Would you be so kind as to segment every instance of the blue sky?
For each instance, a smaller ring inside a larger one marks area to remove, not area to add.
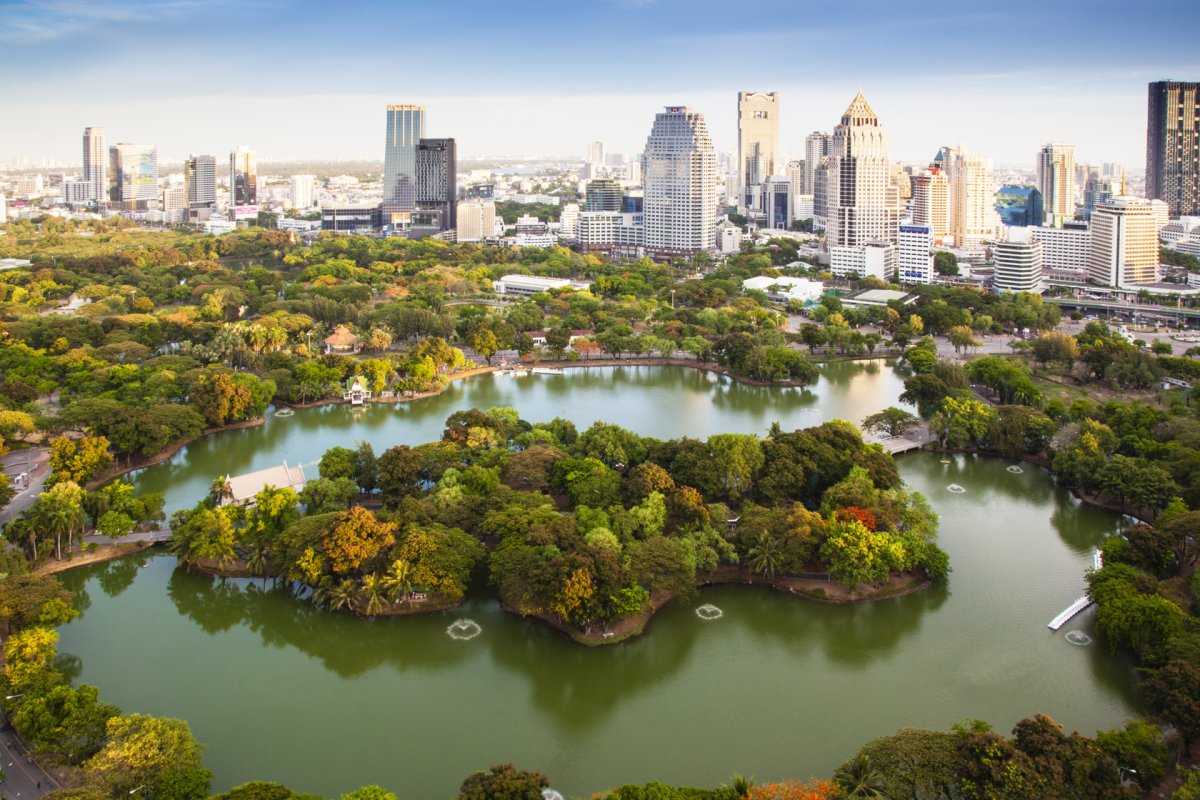
[[[1074,142],[1081,161],[1143,162],[1146,82],[1159,79],[1200,80],[1200,48],[1194,44],[1200,9],[1196,0],[1019,4],[888,2],[884,0],[716,2],[712,0],[532,0],[513,4],[467,0],[297,0],[0,0],[0,163],[21,155],[77,161],[81,128],[102,125],[110,141],[156,142],[165,161],[194,152],[224,153],[241,142],[256,147],[262,159],[312,157],[381,158],[385,103],[416,102],[428,106],[427,136],[456,136],[462,155],[582,154],[588,140],[602,140],[614,151],[640,151],[656,110],[667,104],[687,104],[704,113],[719,150],[735,148],[737,90],[780,91],[783,153],[799,154],[808,131],[831,129],[857,89],[862,89],[888,130],[894,159],[927,161],[941,144],[960,144],[1001,164],[1029,164],[1044,141]]]

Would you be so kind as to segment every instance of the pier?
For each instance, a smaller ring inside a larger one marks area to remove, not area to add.
[[[1086,595],[1077,599],[1062,612],[1049,622],[1047,628],[1055,631],[1059,630],[1065,623],[1076,615],[1090,606],[1094,602]],[[1103,566],[1102,553],[1098,550],[1093,555],[1093,570],[1100,570]]]

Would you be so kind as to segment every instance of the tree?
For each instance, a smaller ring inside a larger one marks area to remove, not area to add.
[[[769,533],[762,533],[758,538],[754,546],[749,550],[747,566],[751,569],[770,580],[774,578],[779,566],[782,554],[778,543]]]
[[[414,491],[420,476],[422,464],[420,454],[408,445],[397,445],[386,450],[378,459],[378,475],[377,480],[382,499],[385,505],[394,505],[399,502],[400,498]]]
[[[717,434],[710,437],[707,443],[718,491],[717,495],[735,500],[748,490],[763,465],[765,459],[760,441],[756,436],[747,434]]]
[[[341,795],[340,800],[397,800],[397,796],[393,793],[387,791],[376,785],[366,785],[352,792]]]
[[[137,713],[113,717],[106,723],[107,740],[105,746],[84,765],[106,782],[116,793],[125,794],[139,786],[146,786],[147,796],[169,800],[200,800],[207,796],[212,775],[202,764],[202,746],[195,739],[187,723],[179,719],[159,718]]]
[[[37,752],[59,756],[69,763],[77,763],[98,751],[104,743],[107,721],[120,712],[116,707],[99,701],[97,688],[86,684],[75,688],[62,683],[43,693],[26,694],[10,714],[12,724],[25,740],[35,745]]]
[[[77,439],[61,436],[51,440],[50,446],[49,461],[52,471],[50,482],[72,481],[81,485],[86,483],[113,463],[109,440],[103,436],[86,435]]]
[[[1099,746],[1115,760],[1118,765],[1133,770],[1137,782],[1145,791],[1158,784],[1166,774],[1169,764],[1169,750],[1162,730],[1156,725],[1144,720],[1130,720],[1123,728],[1097,732],[1096,739]]]
[[[828,538],[820,547],[821,558],[833,578],[853,589],[860,583],[876,583],[887,578],[893,570],[899,570],[906,559],[903,544],[886,532],[872,531],[857,520],[841,520],[830,525]]]
[[[360,507],[354,507],[341,515],[337,524],[323,533],[322,542],[334,573],[339,575],[357,571],[363,564],[372,560],[381,552],[395,543],[396,524],[380,522],[372,512]]]
[[[62,559],[62,537],[66,535],[68,553],[76,532],[82,537],[86,516],[83,506],[83,490],[72,480],[57,483],[37,498],[32,509],[32,517],[36,525],[40,525],[55,537],[56,558]]]
[[[320,460],[318,469],[320,477],[332,480],[339,478],[353,478],[355,470],[355,451],[344,447],[336,446],[326,450]]]
[[[834,775],[834,783],[841,791],[844,798],[854,798],[886,800],[882,774],[873,764],[869,755],[860,752],[849,761],[838,768]]]
[[[8,575],[0,583],[0,618],[4,619],[10,631],[21,630],[32,625],[59,626],[79,615],[71,605],[71,595],[54,576],[32,574]]]
[[[934,435],[947,447],[964,447],[976,445],[984,438],[990,429],[994,418],[994,411],[980,401],[947,396],[942,401],[940,410],[930,419],[930,432]]]
[[[484,357],[487,363],[490,365],[492,356],[500,349],[500,344],[494,332],[490,329],[481,327],[472,335],[470,343],[472,348],[480,355]]]
[[[549,780],[540,772],[516,769],[510,762],[491,767],[489,771],[474,773],[465,780],[459,790],[458,800],[541,800],[543,790],[549,787]]]
[[[959,269],[957,257],[954,253],[947,251],[939,250],[934,252],[934,269],[939,275],[950,276],[955,276],[959,274]]]
[[[894,406],[890,406],[882,411],[864,418],[862,426],[863,430],[892,437],[900,436],[920,422],[918,418],[910,413]]]

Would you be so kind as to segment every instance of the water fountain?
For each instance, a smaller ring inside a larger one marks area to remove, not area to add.
[[[719,608],[711,604],[704,604],[694,609],[697,616],[706,621],[718,619],[723,616],[723,611]]]
[[[958,494],[965,493],[966,489],[962,486],[956,483],[953,483],[946,487],[948,491]]]
[[[1086,646],[1090,644],[1092,640],[1088,635],[1079,630],[1072,630],[1065,635],[1066,641],[1078,646]]]
[[[1021,474],[1024,472],[1023,468],[1017,465],[1011,465],[1006,468],[1009,473],[1016,474]]]
[[[481,626],[473,620],[467,619],[458,619],[447,628],[446,631],[450,638],[457,640],[469,640],[478,636],[482,631]]]

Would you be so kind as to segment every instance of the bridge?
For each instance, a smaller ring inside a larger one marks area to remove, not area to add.
[[[897,436],[864,436],[863,440],[865,444],[877,444],[889,453],[894,455],[920,449],[929,441],[929,435],[927,427],[922,427]]]

